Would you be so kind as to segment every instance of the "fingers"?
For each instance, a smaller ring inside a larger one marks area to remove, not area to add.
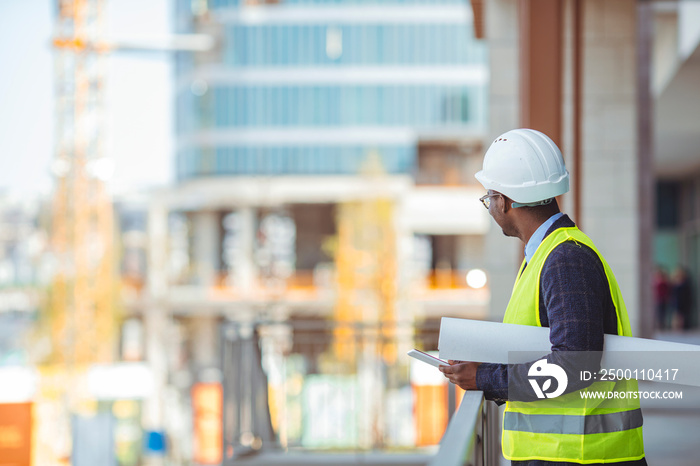
[[[478,363],[471,362],[457,361],[449,360],[450,366],[440,365],[439,369],[450,382],[465,390],[469,390],[476,389],[476,371],[479,365]]]
[[[439,366],[439,370],[445,374],[454,374],[459,368],[455,366],[465,363],[462,361],[448,360],[449,366],[445,365],[441,365]]]

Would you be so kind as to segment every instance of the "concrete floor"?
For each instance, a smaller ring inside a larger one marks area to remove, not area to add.
[[[644,437],[647,460],[650,466],[700,466],[700,388],[677,387],[682,388],[684,398],[682,403],[678,403],[672,407],[665,406],[658,402],[653,405],[647,406],[642,405],[644,416]],[[700,345],[700,332],[695,331],[686,333],[674,332],[668,332],[658,333],[655,337],[662,340]]]
[[[644,411],[644,433],[645,449],[649,466],[698,466],[700,462],[700,455],[698,451],[700,440],[700,410],[666,412],[654,410]]]

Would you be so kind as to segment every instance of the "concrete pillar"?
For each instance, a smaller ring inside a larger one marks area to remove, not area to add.
[[[404,225],[400,215],[395,215],[393,220],[396,239],[395,243],[396,253],[396,267],[397,273],[396,280],[397,292],[395,306],[395,318],[397,322],[407,323],[397,326],[397,354],[402,355],[414,347],[413,331],[408,327],[413,325],[416,320],[417,315],[421,310],[420,305],[410,298],[410,293],[416,282],[416,273],[413,261],[413,249],[414,233]],[[396,200],[395,212],[404,212],[403,199]]]
[[[236,287],[243,292],[249,291],[253,289],[255,285],[255,280],[257,273],[254,257],[254,250],[256,231],[256,210],[251,207],[242,207],[238,211],[240,226],[238,231],[239,239],[239,248],[235,266],[234,277],[234,282]]]
[[[593,240],[610,265],[620,285],[635,333],[639,328],[638,270],[640,265],[637,196],[637,134],[636,39],[636,0],[587,0],[584,4],[583,33],[582,164],[582,214],[585,231]]]
[[[487,149],[496,137],[506,131],[519,127],[519,86],[518,27],[517,4],[511,0],[492,0],[485,3],[486,36],[489,46],[490,87],[489,92],[489,134],[483,146]],[[516,239],[505,237],[495,222],[490,219],[491,230],[484,237],[484,254],[491,293],[489,311],[490,319],[501,320],[510,297],[510,292],[518,269],[520,257],[520,242]]]
[[[215,316],[199,316],[192,319],[189,326],[190,330],[190,339],[191,343],[190,350],[195,379],[200,382],[217,382],[221,381],[220,365],[220,348],[219,319]]]
[[[167,207],[156,198],[149,207],[148,226],[149,255],[148,268],[147,287],[149,303],[143,315],[146,338],[146,360],[153,374],[154,380],[154,393],[144,402],[143,427],[148,431],[162,432],[165,428],[163,399],[167,383],[167,369],[166,336],[168,320],[168,310],[164,301],[167,294],[167,278],[166,274],[167,254]],[[158,465],[163,464],[163,457],[152,457],[147,460],[147,465]]]
[[[486,261],[484,255],[484,238],[479,235],[460,235],[457,239],[457,246],[456,244],[458,262],[457,263],[456,270],[463,272],[476,268],[484,269]],[[465,280],[465,277],[460,277],[460,280]]]
[[[637,276],[638,292],[638,305],[636,323],[637,336],[651,338],[657,319],[652,285],[654,273],[653,246],[653,237],[656,224],[656,203],[654,161],[654,121],[652,82],[652,55],[654,30],[653,17],[653,5],[648,2],[636,2],[636,46],[637,104],[638,108],[636,121],[637,137],[637,181],[636,192],[639,236],[638,243],[638,272]]]
[[[200,286],[206,288],[211,287],[217,284],[221,261],[222,247],[222,229],[220,213],[215,211],[199,211],[191,214],[193,226],[193,246],[194,264],[196,272],[196,283]],[[195,379],[204,382],[220,381],[219,364],[219,351],[218,318],[214,316],[195,316],[190,323],[190,350]]]
[[[221,225],[219,213],[214,211],[200,211],[192,214],[193,230],[194,230],[193,241],[194,263],[196,274],[195,280],[198,285],[205,287],[211,287],[216,283],[221,261]]]

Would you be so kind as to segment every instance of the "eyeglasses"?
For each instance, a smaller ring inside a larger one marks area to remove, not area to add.
[[[490,197],[502,196],[502,194],[500,193],[496,193],[492,194],[487,194],[483,196],[479,199],[486,209],[488,210],[490,206],[491,201]]]

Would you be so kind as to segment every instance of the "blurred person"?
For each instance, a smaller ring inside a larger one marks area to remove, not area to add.
[[[669,312],[669,303],[671,292],[671,287],[668,276],[662,267],[657,267],[653,281],[655,304],[658,325],[661,330],[669,328],[671,315]]]
[[[687,270],[683,267],[678,267],[674,272],[672,284],[672,301],[674,309],[680,321],[679,327],[685,330],[692,328],[691,327],[692,292],[690,278]]]
[[[552,465],[587,464],[646,465],[642,431],[642,417],[638,399],[623,403],[606,400],[583,399],[582,392],[589,390],[608,390],[616,394],[637,389],[637,381],[595,382],[574,379],[575,368],[567,363],[576,355],[588,355],[587,367],[598,372],[605,333],[632,336],[630,324],[621,293],[612,271],[589,237],[579,230],[571,219],[560,211],[556,197],[569,191],[569,177],[560,150],[550,138],[536,130],[516,129],[497,137],[484,156],[483,169],[475,176],[488,192],[480,200],[506,236],[519,238],[525,245],[525,256],[503,319],[504,323],[549,327],[551,353],[545,357],[546,364],[557,364],[571,374],[563,394],[553,399],[538,399],[527,382],[531,367],[536,370],[543,361],[520,364],[500,364],[454,361],[439,368],[451,382],[466,390],[482,390],[487,399],[506,404],[503,425],[502,447],[504,456],[515,465]],[[521,392],[515,388],[526,387]]]

